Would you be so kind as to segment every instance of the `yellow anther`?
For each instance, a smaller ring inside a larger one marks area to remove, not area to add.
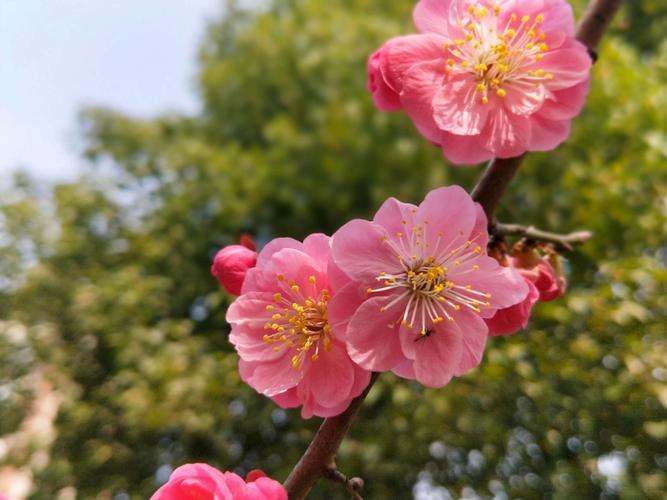
[[[499,5],[495,5],[494,7],[494,11],[495,15],[499,15],[499,14],[501,11],[501,9]]]
[[[309,281],[311,284],[315,284],[316,282],[316,278],[315,276],[311,276],[309,277]]]
[[[275,293],[274,296],[274,300],[277,302],[281,302],[282,298],[282,295],[279,293]]]
[[[544,70],[540,69],[538,69],[535,74],[539,77],[543,76],[544,74]]]
[[[272,305],[267,305],[266,308],[267,311],[270,311],[274,309],[274,306]]]
[[[482,91],[482,92],[487,90],[487,88],[485,84],[480,83],[480,84],[477,85],[477,90]]]
[[[292,290],[293,291],[297,293],[300,291],[300,287],[299,286],[295,284],[290,287]]]
[[[535,19],[535,22],[538,23],[542,23],[544,20],[544,15],[542,14],[538,14]]]
[[[476,26],[474,23],[470,23],[467,27],[467,29],[472,31],[475,30]]]
[[[316,353],[315,353],[311,356],[311,360],[313,361],[317,361],[317,360],[319,357],[320,356]]]
[[[539,61],[543,58],[543,54],[537,54],[534,56],[535,60]]]
[[[537,36],[537,34],[535,30],[530,30],[528,33],[529,37],[533,37]]]
[[[280,274],[279,273],[276,277],[278,281],[283,281],[285,279],[284,275]]]
[[[507,93],[506,92],[504,89],[500,88],[496,91],[496,92],[499,97],[505,97]]]
[[[553,74],[549,73],[548,73],[544,75],[544,78],[547,79],[553,79]]]
[[[532,43],[528,43],[526,46],[526,49],[531,50],[536,46]]]
[[[470,14],[474,14],[476,9],[475,10],[475,6],[472,5],[468,7],[468,11]]]
[[[386,310],[386,308],[384,307],[380,307],[379,310],[381,313],[385,312]]]
[[[524,15],[521,19],[522,23],[526,23],[530,20],[530,16],[526,15]]]
[[[473,265],[472,269],[476,271],[480,269],[481,268],[477,265]]]
[[[282,316],[279,314],[274,314],[272,317],[273,320],[277,320],[281,319]]]
[[[475,71],[486,71],[488,68],[489,67],[485,64],[478,64],[474,67]]]
[[[541,43],[540,42],[539,47],[542,52],[545,52],[549,50],[549,48],[547,44],[545,43]]]
[[[515,30],[511,29],[508,29],[505,33],[506,36],[510,37],[514,37],[516,33]]]

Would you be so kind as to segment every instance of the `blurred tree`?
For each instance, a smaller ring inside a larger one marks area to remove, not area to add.
[[[411,2],[276,0],[249,11],[230,4],[225,15],[209,29],[202,43],[198,81],[204,110],[199,117],[165,116],[143,121],[104,109],[86,109],[80,119],[91,171],[75,182],[56,185],[46,196],[34,181],[20,175],[0,199],[0,314],[24,325],[30,333],[22,357],[11,343],[0,342],[0,414],[3,434],[16,431],[31,402],[30,392],[14,381],[31,370],[46,370],[63,397],[49,464],[36,468],[34,499],[55,498],[66,487],[75,487],[81,498],[147,498],[179,463],[201,461],[243,473],[258,466],[282,480],[312,437],[319,421],[302,421],[296,411],[283,411],[242,384],[236,370],[237,357],[226,341],[225,310],[230,301],[207,271],[214,251],[249,231],[262,243],[279,234],[300,238],[313,231],[330,232],[352,216],[368,217],[387,195],[417,202],[429,188],[453,182],[471,188],[480,170],[446,168],[438,151],[417,135],[405,115],[377,113],[365,90],[365,60],[371,51],[390,36],[410,31]],[[508,498],[663,498],[667,489],[667,138],[667,43],[660,44],[661,2],[647,0],[626,5],[625,20],[602,49],[587,110],[575,123],[570,141],[552,153],[531,155],[503,203],[500,218],[564,231],[586,227],[594,230],[596,239],[570,260],[571,291],[556,303],[540,304],[528,330],[512,338],[492,338],[483,366],[438,392],[386,376],[376,385],[339,456],[339,467],[367,479],[367,498],[405,498],[430,492],[454,496]],[[312,498],[346,498],[335,486],[320,484]]]

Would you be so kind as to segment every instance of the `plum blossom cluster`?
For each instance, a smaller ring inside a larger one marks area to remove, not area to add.
[[[370,57],[368,64],[368,86],[377,107],[384,111],[404,110],[424,137],[442,148],[445,157],[455,164],[476,164],[494,156],[502,158],[516,157],[528,151],[548,151],[562,143],[569,134],[571,120],[583,107],[589,86],[591,60],[584,45],[575,40],[572,9],[565,0],[420,0],[414,9],[413,20],[419,33],[390,39]]]
[[[283,408],[301,407],[302,417],[339,415],[368,386],[372,372],[390,372],[428,387],[441,387],[479,365],[489,336],[513,334],[526,326],[535,302],[556,299],[566,288],[557,257],[521,242],[510,250],[495,244],[489,256],[488,220],[482,208],[459,186],[431,190],[418,206],[389,197],[371,220],[351,220],[332,235],[312,234],[302,241],[277,237],[257,253],[252,239],[220,250],[211,269],[228,292],[239,296],[228,309],[226,318],[231,327],[230,340],[238,353],[241,379]],[[581,110],[588,90],[591,60],[584,46],[575,40],[572,10],[565,0],[419,0],[412,15],[419,33],[390,39],[368,59],[368,85],[377,106],[384,111],[405,110],[420,131],[454,163],[471,164],[495,157],[516,157],[530,150],[550,150],[567,138],[571,119]]]
[[[151,500],[287,500],[287,493],[280,483],[268,477],[260,470],[251,471],[245,480],[233,472],[222,472],[206,464],[197,463],[184,465],[173,471],[167,483],[152,495]]]
[[[332,235],[312,234],[302,241],[281,237],[268,242],[258,254],[247,246],[224,247],[216,257],[212,270],[227,290],[238,290],[239,296],[226,311],[231,330],[229,338],[239,356],[239,369],[242,380],[283,408],[301,407],[302,417],[338,415],[369,385],[371,372],[390,371],[403,378],[414,380],[428,387],[444,387],[453,377],[465,374],[481,362],[488,336],[513,334],[525,326],[535,301],[553,299],[562,293],[564,285],[547,256],[517,245],[510,256],[494,247],[494,255],[488,255],[487,219],[482,209],[462,187],[454,186],[433,189],[418,206],[389,198],[371,220],[351,220]]]

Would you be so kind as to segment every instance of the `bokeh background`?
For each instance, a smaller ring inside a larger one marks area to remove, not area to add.
[[[284,479],[320,424],[316,418],[304,422],[296,410],[283,411],[240,382],[224,316],[231,299],[208,273],[214,252],[247,231],[261,244],[278,234],[301,238],[314,230],[330,233],[351,217],[369,217],[387,195],[415,202],[429,189],[450,182],[472,188],[481,168],[449,168],[438,151],[417,135],[406,116],[375,111],[365,87],[366,56],[388,37],[412,31],[410,0],[266,0],[216,5],[207,27],[193,41],[196,104],[190,109],[141,118],[115,109],[87,106],[70,114],[82,166],[65,180],[50,175],[49,165],[3,175],[0,190],[0,480],[30,491],[29,499],[139,499],[148,497],[182,462],[202,461],[242,473],[258,466],[277,479]],[[386,374],[380,378],[337,456],[341,470],[365,478],[367,499],[535,498],[667,498],[667,45],[667,4],[660,0],[628,1],[601,49],[588,106],[576,122],[569,142],[550,153],[530,155],[502,204],[499,218],[564,232],[587,227],[596,238],[568,259],[570,291],[556,302],[539,304],[527,330],[510,338],[491,338],[483,365],[441,390],[429,390]],[[168,45],[179,26],[158,23],[159,7],[141,22],[166,28],[147,34]],[[136,90],[138,103],[164,94],[167,83]],[[336,486],[319,484],[311,498],[346,498]],[[40,136],[24,138],[33,150],[40,150]],[[149,71],[140,64],[126,68],[129,83],[135,71]],[[72,68],[85,76],[90,60]],[[54,27],[68,11],[53,14]],[[585,2],[575,0],[578,14]]]

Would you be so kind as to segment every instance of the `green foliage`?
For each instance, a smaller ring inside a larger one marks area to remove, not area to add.
[[[31,404],[29,391],[14,382],[31,370],[46,369],[62,397],[50,463],[36,468],[35,499],[52,498],[65,486],[74,486],[82,498],[110,498],[124,490],[134,498],[147,498],[170,469],[184,462],[203,461],[243,473],[258,466],[282,480],[310,441],[318,421],[301,421],[297,411],[282,411],[240,382],[223,315],[230,301],[207,272],[214,251],[249,231],[262,242],[279,234],[300,238],[313,231],[331,232],[351,217],[368,217],[387,195],[418,202],[431,187],[455,182],[471,188],[480,170],[444,167],[440,152],[417,135],[406,116],[375,111],[365,89],[365,59],[387,37],[410,31],[411,2],[298,0],[272,3],[255,12],[231,7],[227,16],[211,26],[202,44],[198,80],[204,110],[199,117],[165,116],[143,121],[102,109],[87,109],[80,118],[91,170],[79,180],[55,186],[46,197],[23,175],[0,197],[0,314],[31,331],[21,351],[9,341],[0,341],[0,433],[14,432]],[[570,141],[552,153],[531,155],[503,202],[500,219],[562,231],[591,228],[596,238],[569,260],[571,291],[557,302],[539,305],[528,331],[512,337],[491,339],[483,366],[439,391],[426,390],[386,374],[374,388],[337,460],[342,471],[365,477],[367,498],[408,498],[416,482],[446,487],[454,497],[470,494],[516,498],[664,498],[667,485],[667,114],[667,43],[657,46],[660,2],[628,3],[624,17],[602,49],[587,109],[575,123]],[[312,498],[345,498],[339,489],[323,483]],[[615,478],[600,473],[611,457],[626,467]]]

